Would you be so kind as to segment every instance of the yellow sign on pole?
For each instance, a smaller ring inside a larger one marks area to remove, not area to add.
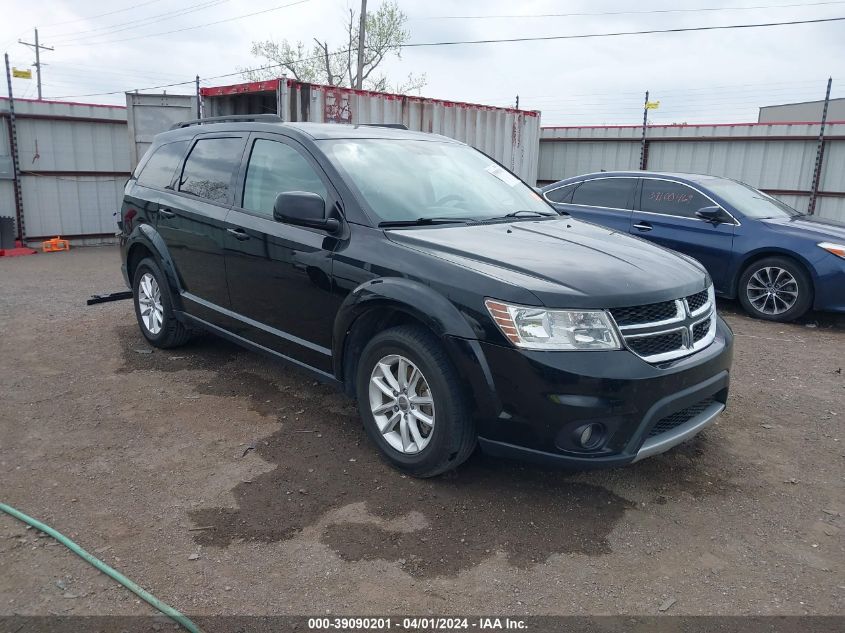
[[[13,77],[17,78],[28,79],[32,79],[32,71],[29,69],[19,69],[13,67],[12,72]]]
[[[646,102],[646,106],[645,104],[646,109],[658,109],[660,105],[660,101],[658,100],[659,101],[654,101]]]

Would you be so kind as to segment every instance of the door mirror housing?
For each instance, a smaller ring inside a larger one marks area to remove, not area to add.
[[[273,216],[276,221],[305,227],[325,230],[334,233],[341,227],[339,221],[335,218],[326,218],[326,203],[320,195],[312,192],[292,191],[279,193],[274,202]]]
[[[725,217],[721,208],[717,206],[709,206],[700,209],[695,213],[696,217],[702,219],[715,225],[725,222]]]

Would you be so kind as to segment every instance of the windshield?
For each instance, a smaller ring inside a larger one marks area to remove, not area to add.
[[[395,139],[339,139],[321,141],[321,148],[362,197],[381,222],[412,222],[425,219],[479,221],[507,216],[511,214],[530,219],[539,214],[557,216],[554,211],[535,191],[480,152],[468,146],[444,142]]]
[[[758,219],[771,218],[783,218],[794,217],[802,214],[788,205],[760,191],[740,182],[726,179],[714,179],[702,184],[715,194],[721,197],[745,216]]]

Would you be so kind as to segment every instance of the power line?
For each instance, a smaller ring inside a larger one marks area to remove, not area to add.
[[[153,15],[147,17],[81,31],[69,32],[57,35],[52,38],[62,45],[65,45],[94,38],[102,37],[129,30],[140,28],[200,11],[212,8],[232,0],[205,0],[205,1],[175,10]]]
[[[845,17],[830,18],[784,22],[680,28],[623,32],[583,34],[521,38],[515,38],[442,42],[426,42],[405,44],[402,48],[473,44],[506,43],[528,41],[541,41],[565,39],[578,39],[666,33],[736,29],[756,28],[842,21]],[[229,77],[246,73],[277,68],[281,68],[285,64],[273,64],[265,67],[249,68],[204,79],[217,79]],[[65,96],[56,98],[75,98],[93,96],[102,96],[127,92],[127,90],[116,90],[116,91]],[[135,90],[151,90],[189,84],[196,80],[192,79],[182,82],[178,82],[137,89]],[[266,10],[258,13],[262,13],[303,3],[309,0],[300,0],[291,4]],[[295,63],[320,59],[324,56],[315,56],[290,61]],[[328,54],[333,55],[344,55],[355,49],[347,49]],[[178,32],[208,25],[200,25],[170,32]],[[249,16],[240,16],[236,19]]]
[[[845,0],[834,0],[822,2],[748,6],[730,7],[713,7],[645,10],[590,12],[528,14],[484,15],[455,15],[423,16],[411,17],[410,20],[454,20],[477,19],[532,19],[566,17],[624,15],[683,13],[733,11],[761,9],[770,9],[845,4]]]
[[[131,6],[125,8],[85,17],[77,18],[70,20],[42,25],[44,27],[56,26],[94,19],[137,9],[147,5],[156,3],[162,0],[148,0],[145,2],[135,3]]]
[[[205,0],[205,1],[182,8],[129,21],[91,29],[57,34],[52,37],[62,45],[86,39],[100,37],[136,28],[145,27],[156,23],[218,6],[232,0]]]
[[[636,35],[642,35],[668,33],[738,29],[764,28],[768,27],[835,22],[845,20],[845,17],[836,17],[834,18],[825,18],[779,22],[747,24],[686,27],[604,33],[580,34],[512,38],[504,38],[477,40],[462,40],[435,42],[405,43],[402,48],[482,44],[561,40],[597,38]]]
[[[142,39],[192,30],[238,20],[279,10],[308,2],[310,0],[297,0],[297,1],[246,14],[194,26],[132,37],[83,43],[65,43],[64,46],[74,47],[85,46],[96,46],[113,43],[122,43]]]

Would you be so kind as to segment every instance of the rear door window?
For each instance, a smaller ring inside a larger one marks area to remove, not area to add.
[[[572,199],[572,204],[625,210],[629,208],[630,198],[636,183],[636,178],[599,178],[583,182],[575,189]]]
[[[242,155],[243,139],[239,137],[228,137],[224,138],[200,138],[195,144],[185,163],[179,183],[179,191],[193,195],[220,204],[225,204],[231,201],[232,188]]]
[[[646,212],[683,217],[695,218],[695,212],[704,207],[713,206],[713,202],[695,190],[688,186],[678,182],[643,178],[639,209]]]
[[[143,186],[162,189],[170,187],[175,173],[186,151],[189,141],[183,140],[162,145],[155,150],[143,168],[137,179],[137,183]]]

